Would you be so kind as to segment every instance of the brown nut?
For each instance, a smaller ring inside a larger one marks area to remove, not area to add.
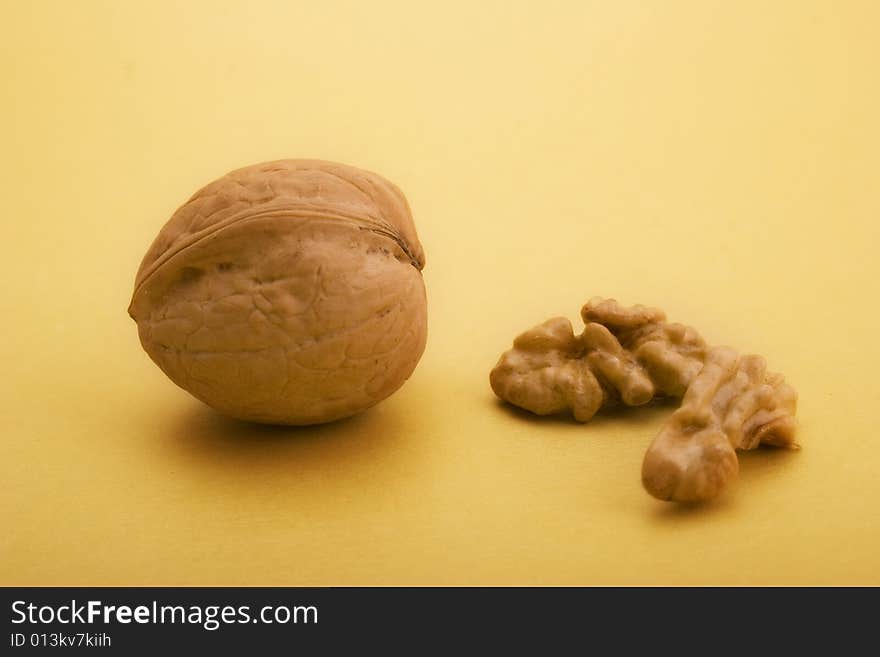
[[[741,356],[728,347],[716,347],[709,351],[705,364],[688,388],[681,405],[648,448],[643,464],[642,477],[646,490],[659,499],[687,502],[698,502],[716,497],[739,473],[735,449],[753,449],[761,443],[781,447],[794,447],[796,392],[777,374],[767,373],[765,359],[756,355]]]
[[[575,335],[570,322],[564,318],[551,319],[517,337],[512,348],[503,354],[490,374],[490,385],[499,398],[539,415],[554,414],[569,410],[577,421],[587,422],[604,406],[617,405],[638,406],[649,402],[657,395],[682,397],[691,379],[701,369],[706,343],[693,329],[679,324],[667,324],[663,311],[642,306],[624,307],[613,299],[596,298],[588,301],[581,312],[586,325],[581,335]]]
[[[779,374],[767,372],[764,358],[754,355],[743,356],[728,347],[709,347],[693,328],[666,322],[663,311],[642,306],[624,307],[612,299],[591,299],[580,311],[586,325],[581,335],[575,335],[569,321],[563,318],[554,318],[520,335],[491,372],[490,385],[501,399],[537,414],[551,414],[570,410],[577,421],[586,422],[604,405],[619,404],[634,406],[646,403],[656,395],[682,399],[682,404],[650,445],[643,462],[642,481],[647,491],[660,499],[687,502],[705,501],[719,495],[738,474],[737,449],[750,450],[761,444],[793,448],[797,394]]]
[[[353,415],[388,397],[407,380],[422,355],[426,340],[426,297],[422,274],[424,257],[406,200],[398,188],[380,176],[350,166],[315,160],[279,160],[235,170],[200,190],[169,219],[146,254],[138,271],[129,313],[136,320],[143,349],[175,383],[225,415],[252,421],[296,425],[321,423]]]

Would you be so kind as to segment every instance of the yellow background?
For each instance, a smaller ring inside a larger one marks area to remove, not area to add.
[[[880,445],[878,439],[877,243],[880,212],[880,10],[874,2],[188,2],[3,2],[0,17],[0,191],[2,195],[2,443],[0,447],[0,584],[880,584]],[[234,167],[282,157],[316,157],[350,163],[381,173],[403,187],[428,254],[429,346],[413,378],[393,397],[360,417],[320,428],[271,429],[222,419],[170,383],[142,351],[126,309],[139,259],[166,219],[195,189]],[[586,424],[528,418],[495,402],[487,373],[516,334],[555,314],[577,319],[581,303],[594,294],[660,306],[672,319],[695,325],[708,340],[764,355],[799,390],[800,452],[759,451],[742,456],[740,479],[729,495],[707,508],[684,509],[654,501],[639,486],[641,456],[670,410],[656,407]]]

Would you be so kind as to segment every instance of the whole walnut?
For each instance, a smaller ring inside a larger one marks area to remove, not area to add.
[[[140,341],[147,353],[175,383],[223,414],[257,422],[298,425],[326,422],[356,414],[394,393],[411,375],[426,345],[426,295],[421,271],[425,261],[406,199],[396,186],[378,175],[349,166],[316,160],[280,160],[237,169],[200,190],[170,218],[148,250],[138,271],[129,313],[137,323]]]

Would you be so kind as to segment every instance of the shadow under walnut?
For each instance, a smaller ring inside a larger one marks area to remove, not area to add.
[[[646,490],[659,499],[681,502],[698,502],[715,498],[736,478],[738,471],[737,449],[750,450],[761,444],[794,448],[796,393],[779,374],[767,372],[764,358],[754,355],[742,355],[727,347],[710,347],[695,330],[682,324],[668,323],[662,310],[638,305],[625,308],[612,299],[593,298],[580,311],[586,328],[577,336],[567,318],[553,318],[517,337],[511,349],[504,353],[490,375],[490,386],[499,398],[540,416],[568,412],[579,422],[588,422],[601,408],[641,406],[658,397],[682,398],[680,405],[646,451],[641,477]]]

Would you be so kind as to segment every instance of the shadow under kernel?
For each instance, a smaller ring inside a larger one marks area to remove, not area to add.
[[[794,465],[800,454],[800,448],[790,449],[762,445],[753,450],[741,451],[737,452],[739,460],[739,480],[737,485],[744,487],[757,487],[761,485],[762,481],[779,476],[783,470]]]
[[[762,483],[780,475],[781,470],[794,463],[800,450],[763,446],[750,450],[738,450],[739,473],[736,479],[718,498],[706,502],[686,504],[657,501],[657,507],[653,518],[661,522],[680,521],[705,517],[733,509],[739,501],[749,496],[766,497],[765,493],[760,490]]]
[[[581,427],[586,431],[593,431],[597,428],[613,423],[626,423],[631,425],[648,427],[657,425],[659,421],[672,413],[679,404],[680,400],[657,398],[646,404],[639,406],[626,406],[622,404],[601,408],[597,414],[587,422],[578,422],[569,411],[550,415],[538,415],[492,396],[492,402],[494,407],[510,417],[533,424],[540,425],[574,426]]]

